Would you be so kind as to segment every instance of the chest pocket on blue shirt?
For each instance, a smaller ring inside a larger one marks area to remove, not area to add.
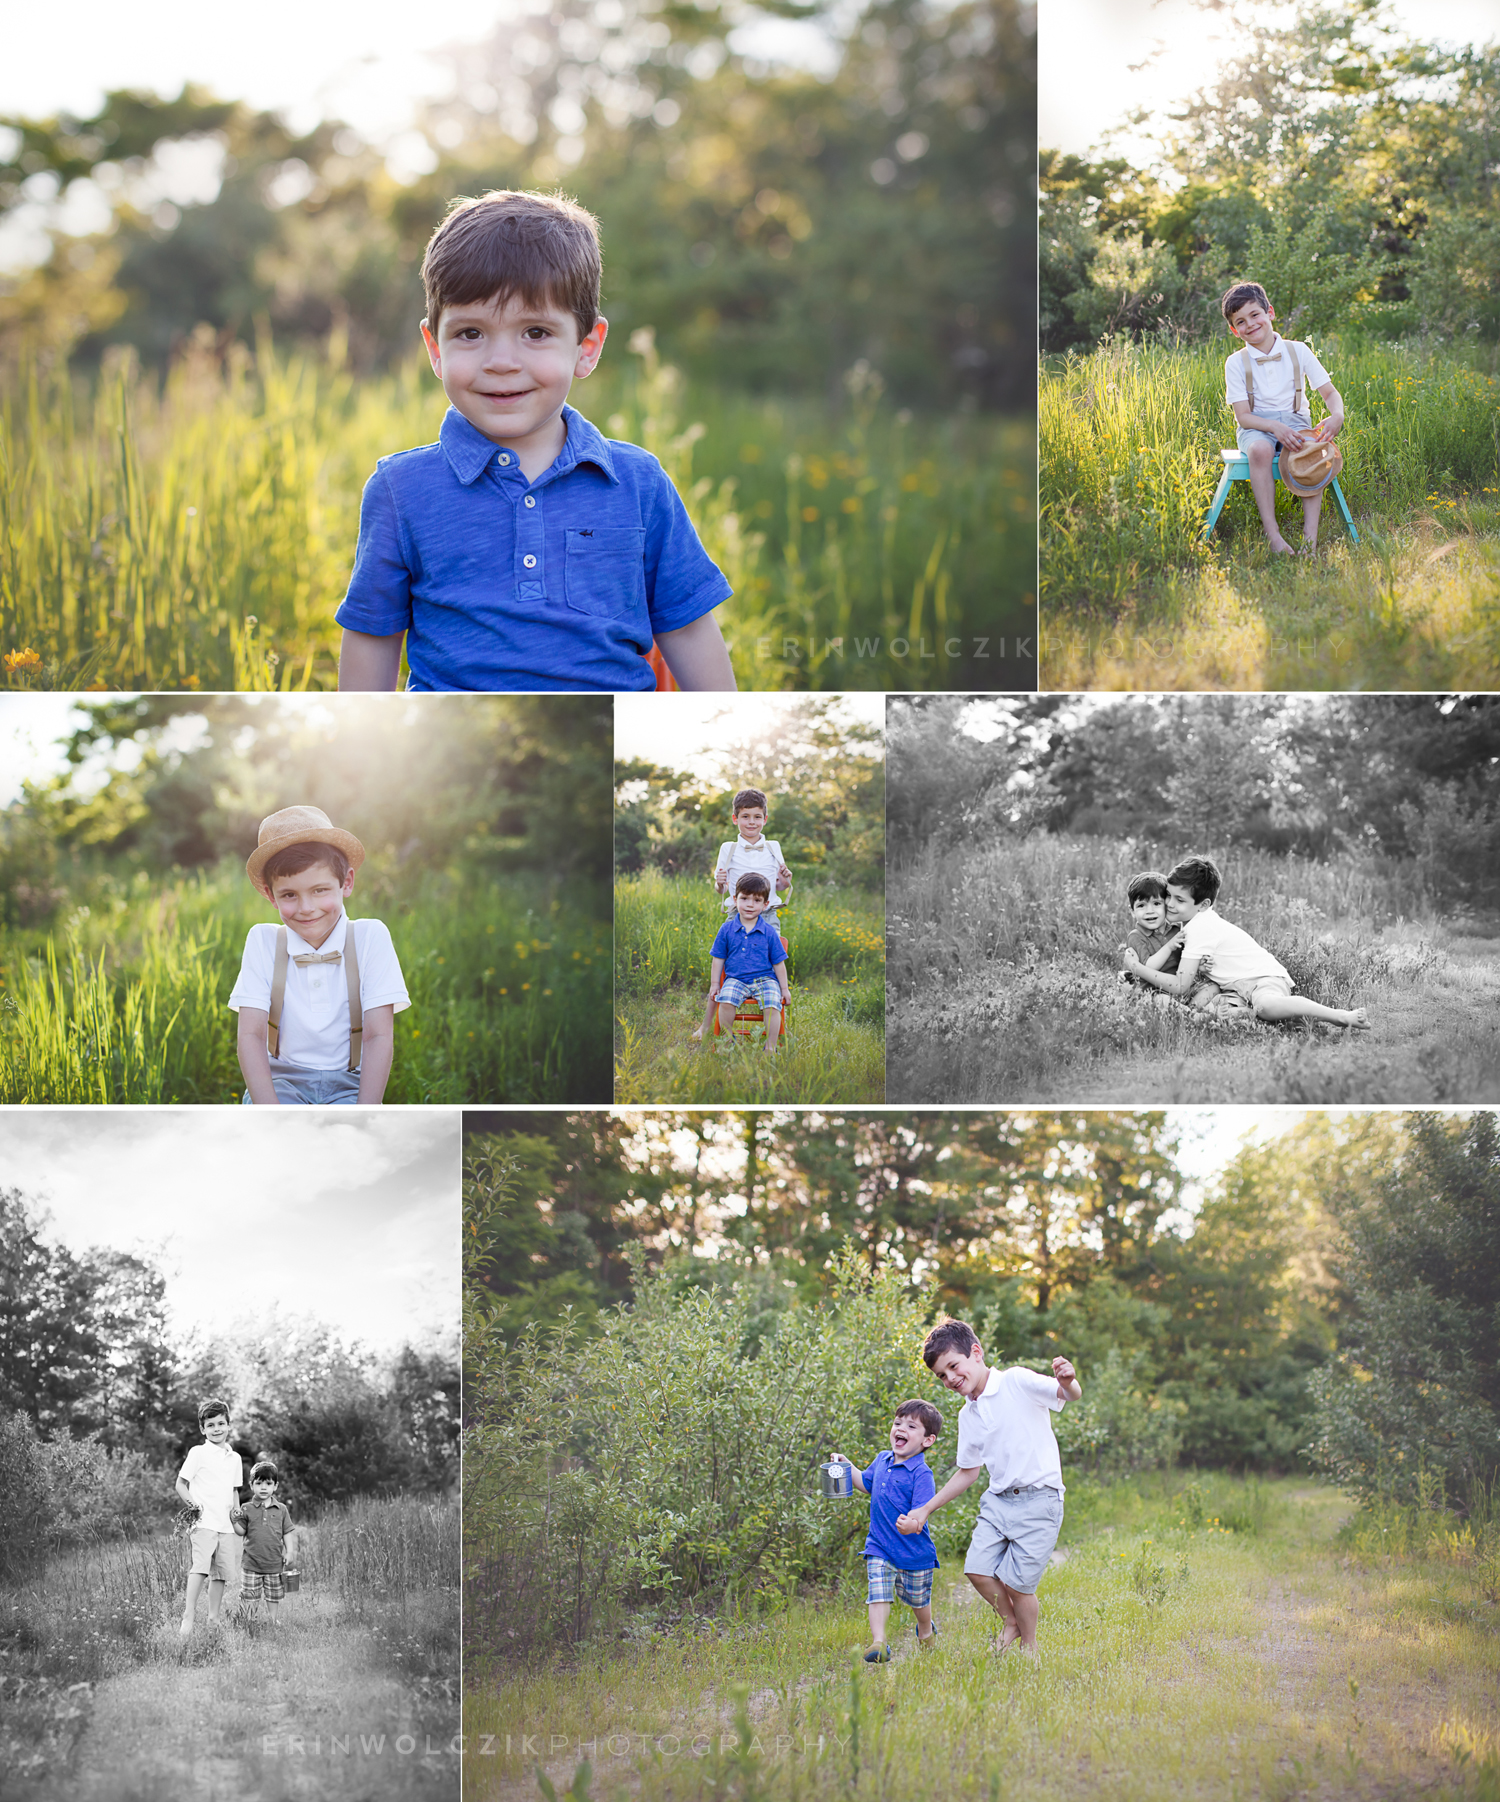
[[[646,607],[644,564],[645,530],[639,527],[604,527],[587,530],[568,530],[565,535],[565,588],[567,604],[572,609],[597,616],[611,616]]]

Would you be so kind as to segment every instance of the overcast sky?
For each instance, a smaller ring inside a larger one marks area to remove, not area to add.
[[[378,1351],[456,1337],[459,1318],[459,1121],[447,1110],[220,1109],[7,1109],[0,1139],[0,1187],[15,1187],[52,1217],[45,1236],[79,1251],[98,1246],[146,1254],[168,1277],[168,1300],[180,1328],[191,1331],[234,1322],[276,1303],[287,1313],[314,1318]]]
[[[1240,23],[1249,13],[1274,10],[1251,0],[1211,8],[1200,0],[1041,0],[1039,15],[1040,92],[1039,144],[1080,155],[1100,145],[1101,138],[1137,107],[1159,116],[1209,82],[1218,66],[1236,54]],[[1500,34],[1500,16],[1493,0],[1394,0],[1390,11],[1407,34],[1451,46],[1492,41]],[[1115,155],[1143,156],[1146,139],[1129,133],[1113,147]],[[1273,9],[1286,18],[1288,7]]]

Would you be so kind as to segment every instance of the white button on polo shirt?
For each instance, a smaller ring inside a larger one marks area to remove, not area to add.
[[[511,460],[510,455],[502,452],[498,454],[497,459],[498,464],[502,466],[508,466]]]
[[[536,504],[535,498],[529,495],[525,497],[525,505],[529,508],[533,508]]]
[[[535,567],[537,559],[534,555],[529,554],[523,557],[523,566],[529,569]]]

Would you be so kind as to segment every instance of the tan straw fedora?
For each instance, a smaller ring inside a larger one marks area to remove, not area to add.
[[[1343,458],[1335,442],[1316,442],[1309,435],[1300,447],[1294,450],[1283,447],[1280,454],[1280,479],[1291,492],[1301,498],[1309,498],[1315,495],[1339,474],[1343,467]]]
[[[276,852],[298,843],[319,843],[333,846],[343,853],[352,869],[357,869],[365,859],[365,848],[353,834],[334,827],[321,809],[305,805],[286,808],[264,818],[259,827],[257,848],[247,860],[246,869],[250,880],[258,887],[263,886],[262,872],[266,863]]]

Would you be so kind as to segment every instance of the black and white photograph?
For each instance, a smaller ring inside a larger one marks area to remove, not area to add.
[[[1500,707],[1492,695],[1216,695],[891,697],[888,709],[888,1092],[893,1102],[1254,1102],[1475,1103],[1500,1099]]]
[[[0,1482],[8,1525],[0,1541],[0,1788],[11,1802],[177,1802],[234,1797],[423,1802],[459,1797],[459,1146],[452,1114],[153,1110],[9,1111],[0,1152]]]

